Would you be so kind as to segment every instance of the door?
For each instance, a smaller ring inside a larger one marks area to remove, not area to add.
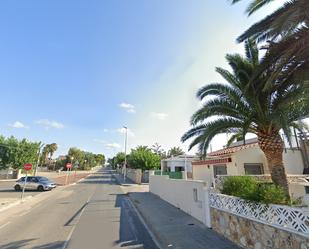
[[[226,164],[221,164],[223,165],[213,165],[214,175],[215,178],[217,175],[227,175],[227,171]]]
[[[32,189],[31,182],[32,177],[30,176],[26,177],[25,176],[23,183],[22,181],[22,186],[20,187],[23,187],[25,183],[26,180],[25,190],[31,190]]]

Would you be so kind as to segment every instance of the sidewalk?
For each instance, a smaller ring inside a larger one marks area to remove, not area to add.
[[[136,184],[131,180],[128,177],[124,182],[124,178],[122,174],[119,174],[115,172],[114,174],[113,172],[113,176],[120,186],[123,192],[126,194],[130,192],[149,192],[149,184]]]
[[[117,181],[129,196],[132,202],[148,227],[151,231],[161,248],[174,249],[241,249],[239,247],[203,224],[191,216],[161,199],[157,196],[149,192],[149,186],[135,184],[128,180],[124,184],[123,176],[114,173],[114,176]]]
[[[145,193],[130,193],[129,196],[132,201],[159,242],[162,246],[162,248],[186,249],[190,248],[199,249],[239,249],[239,247],[214,231],[208,228],[203,224],[191,216],[173,206],[151,193],[143,192]]]

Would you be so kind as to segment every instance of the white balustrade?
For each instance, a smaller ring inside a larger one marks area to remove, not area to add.
[[[309,213],[305,209],[297,208],[293,208],[288,206],[280,205],[268,205],[255,202],[248,201],[237,197],[231,196],[210,192],[209,195],[209,201],[210,207],[234,214],[242,217],[266,224],[272,226],[285,230],[298,233],[307,237],[309,237]]]

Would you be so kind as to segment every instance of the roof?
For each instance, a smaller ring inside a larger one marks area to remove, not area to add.
[[[171,157],[160,160],[162,161],[166,161],[164,162],[169,161],[190,161],[199,160],[199,157],[198,156],[190,155],[178,155],[180,156]]]
[[[207,154],[207,156],[218,156],[230,154],[243,150],[250,148],[257,147],[258,145],[257,141],[252,143],[231,147],[229,147],[219,150],[212,152]]]

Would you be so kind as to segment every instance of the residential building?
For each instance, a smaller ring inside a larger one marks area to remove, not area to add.
[[[270,174],[265,155],[259,147],[256,139],[250,139],[244,144],[240,142],[232,144],[232,146],[224,148],[220,150],[209,153],[206,160],[192,162],[192,172],[194,180],[202,180],[212,184],[214,179],[218,175],[259,175]],[[302,175],[305,167],[302,155],[302,151],[298,148],[286,148],[283,152],[283,161],[287,175]]]
[[[190,178],[192,178],[192,162],[195,161],[199,160],[199,158],[198,156],[190,155],[181,155],[177,156],[164,159],[161,160],[161,167],[162,171],[176,172],[183,171],[187,171],[189,179]]]

